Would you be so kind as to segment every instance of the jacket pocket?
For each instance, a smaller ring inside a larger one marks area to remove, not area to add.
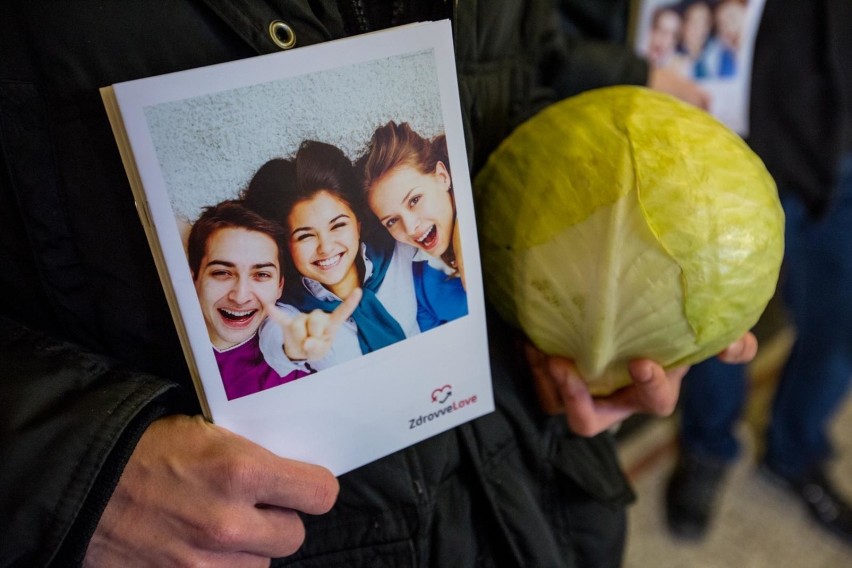
[[[381,568],[404,568],[417,566],[413,537],[399,533],[406,532],[404,520],[391,511],[378,512],[372,516],[369,512],[351,511],[342,514],[338,511],[336,515],[307,518],[306,527],[306,541],[302,548],[292,557],[273,560],[272,567],[289,566],[301,568],[343,568],[358,567]]]
[[[574,437],[570,433],[555,436],[550,455],[550,461],[556,470],[573,481],[581,489],[599,500],[620,508],[634,500],[634,493],[619,464],[614,441],[609,434],[603,434],[593,438]]]

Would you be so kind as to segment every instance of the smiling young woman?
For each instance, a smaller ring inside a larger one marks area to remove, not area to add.
[[[337,296],[344,300],[361,282],[356,263],[361,238],[360,223],[348,202],[328,191],[320,190],[311,197],[295,203],[286,221],[289,229],[288,242],[289,250],[296,269],[299,273],[320,283]]]
[[[360,162],[364,173],[364,186],[368,205],[380,222],[396,240],[410,244],[444,265],[445,272],[464,279],[463,266],[454,196],[445,136],[441,134],[430,140],[415,132],[408,123],[397,123],[392,121],[380,127],[374,132],[367,152]]]
[[[342,344],[334,348],[336,352],[347,358],[376,350],[419,333],[418,310],[411,265],[416,249],[395,242],[379,230],[375,238],[366,238],[362,231],[360,200],[360,179],[350,159],[335,145],[309,140],[303,142],[293,158],[276,158],[268,161],[257,171],[243,194],[244,202],[266,218],[282,224],[287,235],[287,248],[295,271],[285,292],[285,302],[305,312],[319,309],[330,313],[356,288],[361,287],[364,293],[360,304],[338,337]]]

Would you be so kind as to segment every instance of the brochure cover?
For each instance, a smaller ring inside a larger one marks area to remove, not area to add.
[[[479,254],[449,21],[421,23],[274,54],[103,87],[101,92],[206,417],[284,456],[323,465],[338,475],[493,410]]]
[[[730,128],[743,136],[748,136],[750,83],[754,44],[765,0],[637,0],[633,6],[632,44],[637,53],[648,59],[652,66],[672,69],[695,82],[710,95],[710,112]]]

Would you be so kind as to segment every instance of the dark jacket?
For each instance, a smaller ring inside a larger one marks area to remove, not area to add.
[[[766,0],[755,47],[751,91],[749,144],[763,160],[782,192],[789,192],[800,197],[814,216],[824,213],[832,198],[840,151],[852,151],[849,123],[852,117],[852,4],[848,0]]]
[[[269,21],[281,18],[296,30],[298,47],[363,31],[364,22],[347,16],[333,0],[255,2],[151,0],[53,2],[30,0],[6,4],[0,23],[0,162],[0,283],[5,299],[0,308],[0,499],[0,566],[70,565],[80,558],[137,438],[157,416],[199,412],[183,356],[97,89],[112,83],[276,51],[266,32]],[[340,499],[331,514],[308,519],[308,541],[294,560],[306,566],[509,565],[588,566],[617,565],[623,540],[623,505],[632,497],[606,435],[591,440],[571,437],[560,418],[546,418],[537,411],[524,367],[518,366],[510,332],[494,321],[494,373],[498,412],[343,476]],[[544,79],[571,76],[580,65],[562,45],[548,1],[459,2],[434,4],[453,13],[463,112],[473,172],[510,129],[554,97]],[[643,69],[631,68],[629,81],[644,81]]]

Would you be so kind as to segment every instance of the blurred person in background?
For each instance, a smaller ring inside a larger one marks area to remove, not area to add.
[[[682,17],[675,4],[668,4],[657,7],[652,14],[646,56],[653,67],[663,67],[669,64],[675,52],[682,26]]]
[[[676,64],[687,77],[702,79],[716,76],[717,71],[715,65],[717,56],[718,46],[713,34],[713,12],[709,0],[684,0],[681,4],[681,11],[683,18],[680,40],[676,49]]]
[[[558,4],[558,15],[565,40],[572,55],[570,73],[558,70],[545,68],[545,72],[551,75],[549,81],[560,96],[570,96],[594,88],[622,84],[644,85],[655,90],[667,93],[700,108],[709,109],[711,101],[709,94],[689,77],[685,76],[676,65],[655,65],[650,58],[641,57],[626,45],[630,12],[630,0],[560,0]]]
[[[730,77],[736,75],[742,36],[747,14],[747,0],[721,0],[714,8],[715,33],[720,45],[718,67],[719,77]]]
[[[796,340],[778,380],[759,468],[792,492],[806,506],[818,524],[852,544],[852,514],[848,498],[837,491],[827,469],[833,450],[827,431],[849,388],[852,365],[852,199],[852,146],[849,127],[852,114],[852,4],[846,0],[766,0],[754,54],[748,143],[764,161],[777,183],[787,218],[785,262],[779,289],[796,331]],[[684,381],[681,400],[680,456],[665,495],[666,518],[672,534],[695,540],[704,536],[711,523],[727,469],[740,451],[734,430],[745,405],[747,390],[746,369],[741,366],[719,366],[710,361],[694,366]]]

